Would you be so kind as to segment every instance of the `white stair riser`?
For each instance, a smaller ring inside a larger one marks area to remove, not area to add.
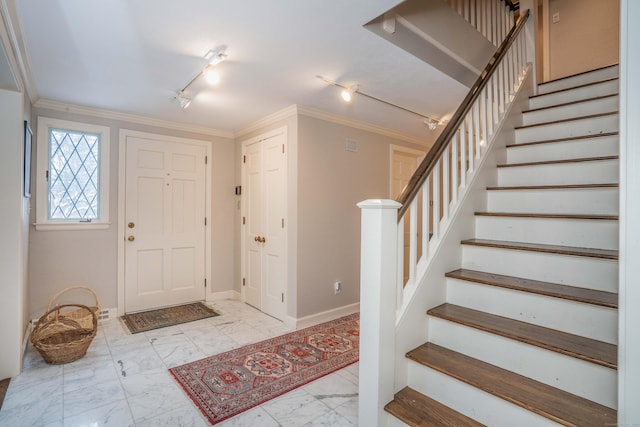
[[[586,101],[575,103],[539,110],[530,111],[523,114],[522,125],[528,125],[547,122],[598,114],[614,111],[618,111],[619,107],[619,100],[617,95],[603,98],[597,98]]]
[[[559,92],[550,93],[545,95],[532,97],[529,101],[529,109],[543,108],[564,103],[582,100],[600,96],[604,96],[619,93],[619,81],[615,79],[587,86]]]
[[[618,274],[618,264],[616,260],[544,253],[540,252],[526,251],[468,245],[463,245],[463,257],[462,268],[518,277],[601,290],[611,292],[617,292]]]
[[[615,66],[600,69],[570,77],[565,78],[538,85],[538,94],[543,94],[559,90],[571,88],[573,87],[618,77],[619,73],[619,68],[616,64]]]
[[[617,215],[619,211],[618,188],[582,188],[578,189],[540,189],[520,190],[491,190],[487,192],[487,210],[495,212],[576,214],[596,214]]]
[[[587,135],[592,135],[618,131],[619,126],[618,119],[618,114],[608,114],[606,115],[547,124],[530,127],[520,128],[515,130],[515,143],[521,143],[543,141],[553,139],[566,138]]]
[[[498,186],[531,185],[553,185],[576,184],[591,184],[614,183],[618,181],[618,172],[619,168],[617,159],[605,160],[567,163],[508,167],[498,168]]]
[[[477,310],[581,336],[617,345],[617,309],[610,308],[553,297],[465,281],[447,277],[447,302]]]
[[[551,143],[516,146],[507,147],[507,161],[510,163],[558,160],[576,158],[578,155],[583,158],[615,155],[619,155],[619,142],[617,135],[595,137],[564,141],[559,141]]]
[[[616,393],[617,371],[606,367],[490,333],[441,319],[430,318],[429,336],[431,342],[502,368],[522,375],[610,407],[616,407]]]
[[[605,249],[618,249],[618,221],[556,218],[532,218],[476,216],[476,238],[542,244]]]
[[[531,426],[542,427],[557,427],[558,425],[550,420],[534,413],[451,377],[447,375],[409,361],[408,375],[410,387],[419,392],[485,425],[495,427]]]

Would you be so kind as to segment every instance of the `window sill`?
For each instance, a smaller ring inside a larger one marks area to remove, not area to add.
[[[69,231],[92,230],[101,230],[108,229],[112,223],[108,222],[90,222],[82,223],[79,222],[75,223],[34,223],[35,229],[38,231]]]

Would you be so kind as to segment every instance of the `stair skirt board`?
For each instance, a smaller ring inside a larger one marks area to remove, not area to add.
[[[617,344],[617,309],[553,297],[455,279],[447,278],[447,302],[492,314],[517,320],[613,344]]]
[[[504,241],[508,241],[583,247],[589,248],[618,249],[618,220],[552,218],[494,216],[476,216],[475,220],[476,226],[476,239],[494,239]]]
[[[560,214],[592,214],[617,215],[619,210],[619,191],[617,187],[556,188],[514,189],[510,190],[503,187],[499,189],[489,189],[487,193],[487,207],[488,211],[503,212],[555,213]]]

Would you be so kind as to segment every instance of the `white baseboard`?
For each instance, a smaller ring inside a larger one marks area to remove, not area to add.
[[[318,313],[300,318],[295,318],[288,316],[285,320],[285,324],[290,327],[297,329],[305,328],[313,325],[332,320],[348,315],[359,312],[360,308],[359,303],[356,303],[344,306]]]
[[[209,295],[206,299],[206,301],[211,301],[227,299],[241,300],[241,294],[238,292],[234,290],[228,290],[226,291],[214,292]]]

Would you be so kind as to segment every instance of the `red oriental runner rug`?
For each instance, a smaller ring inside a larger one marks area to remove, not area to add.
[[[331,321],[243,347],[170,369],[171,373],[191,399],[213,425],[312,381],[358,361],[359,353],[359,313]]]

